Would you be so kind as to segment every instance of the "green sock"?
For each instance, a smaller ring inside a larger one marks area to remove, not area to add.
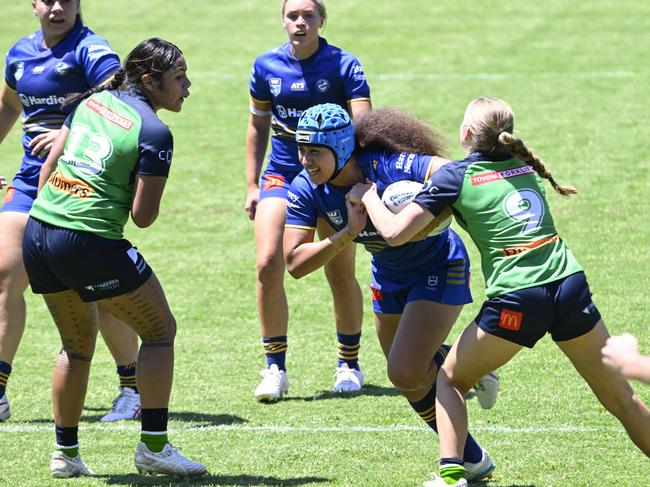
[[[79,446],[71,448],[60,447],[56,448],[60,451],[61,451],[69,457],[72,458],[76,457],[79,453]]]
[[[147,447],[151,452],[158,452],[162,451],[165,445],[168,441],[168,436],[166,431],[161,434],[152,434],[141,432],[141,440]]]
[[[441,466],[439,471],[442,478],[447,484],[452,485],[456,484],[458,481],[466,475],[466,470],[464,466],[449,464],[450,465]]]

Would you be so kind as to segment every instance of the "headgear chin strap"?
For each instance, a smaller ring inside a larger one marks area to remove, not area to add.
[[[347,111],[340,106],[332,103],[314,105],[304,112],[299,120],[295,138],[296,142],[300,145],[316,145],[325,147],[332,151],[336,160],[336,168],[330,180],[336,177],[350,158],[355,147],[354,126]]]

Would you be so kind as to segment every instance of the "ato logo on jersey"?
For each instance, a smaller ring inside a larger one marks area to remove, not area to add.
[[[316,88],[320,93],[324,93],[330,90],[330,82],[326,79],[321,79],[316,82]]]
[[[269,78],[268,81],[270,91],[272,95],[277,97],[280,93],[281,92],[282,80],[281,78]]]

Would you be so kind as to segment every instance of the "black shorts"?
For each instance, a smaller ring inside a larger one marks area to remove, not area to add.
[[[92,233],[66,229],[51,225],[30,217],[26,227],[23,242],[23,259],[33,293],[48,294],[74,289],[85,303],[126,294],[138,288],[148,280],[153,272],[140,253],[125,239],[116,240],[104,238]]]
[[[563,341],[579,337],[592,330],[601,318],[600,314],[591,298],[591,294],[584,272],[578,272],[567,277],[544,285],[523,289],[491,298],[485,302],[475,320],[478,326],[486,332],[526,347],[532,348],[546,333],[550,333],[554,341]]]

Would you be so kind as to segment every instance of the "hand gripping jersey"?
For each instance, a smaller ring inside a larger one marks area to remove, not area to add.
[[[44,47],[42,34],[40,30],[18,41],[11,49],[6,57],[5,81],[9,88],[16,92],[23,105],[23,115],[22,122],[24,134],[22,140],[25,153],[20,169],[12,185],[23,192],[31,192],[35,198],[40,168],[44,160],[31,155],[29,144],[35,136],[48,131],[59,129],[67,116],[74,107],[60,108],[67,95],[74,93],[82,93],[104,81],[120,67],[119,59],[105,39],[96,35],[78,20],[73,28],[64,39],[51,49]]]
[[[429,269],[432,263],[447,256],[448,229],[438,236],[404,244],[397,247],[389,247],[368,218],[368,223],[362,232],[355,238],[355,242],[363,244],[368,251],[372,253],[373,277],[373,284],[388,292],[403,287]],[[324,218],[337,231],[344,228],[348,220],[344,197],[351,187],[335,186],[329,183],[318,186],[311,182],[306,171],[302,171],[292,182],[287,198],[286,227],[315,229],[318,217]],[[432,166],[430,156],[374,150],[372,151],[356,151],[353,156],[361,168],[365,176],[377,184],[379,194],[383,193],[384,189],[393,182],[406,179],[423,182],[429,177]]]
[[[93,95],[80,103],[72,118],[64,152],[52,174],[33,205],[30,216],[47,223],[67,229],[90,232],[105,238],[120,239],[130,211],[134,188],[135,175],[167,177],[172,158],[173,142],[171,132],[157,117],[145,96],[135,88],[127,91],[104,91]]]
[[[276,132],[271,141],[271,151],[269,155],[269,164],[278,172],[299,172],[301,168],[298,162],[297,144],[293,135],[302,112],[312,106],[324,103],[335,103],[347,110],[347,101],[369,99],[370,91],[362,66],[352,54],[330,45],[321,37],[318,50],[309,59],[299,60],[291,53],[291,46],[288,41],[272,50],[259,56],[254,63],[250,80],[250,95],[256,101],[268,105],[272,113],[272,125]]]
[[[450,205],[460,226],[468,232],[480,251],[487,296],[493,297],[517,290],[552,282],[582,270],[576,259],[557,234],[545,197],[541,179],[529,165],[508,156],[497,160],[490,160],[485,154],[473,153],[467,159],[447,164],[433,174],[414,201],[436,215]]]

